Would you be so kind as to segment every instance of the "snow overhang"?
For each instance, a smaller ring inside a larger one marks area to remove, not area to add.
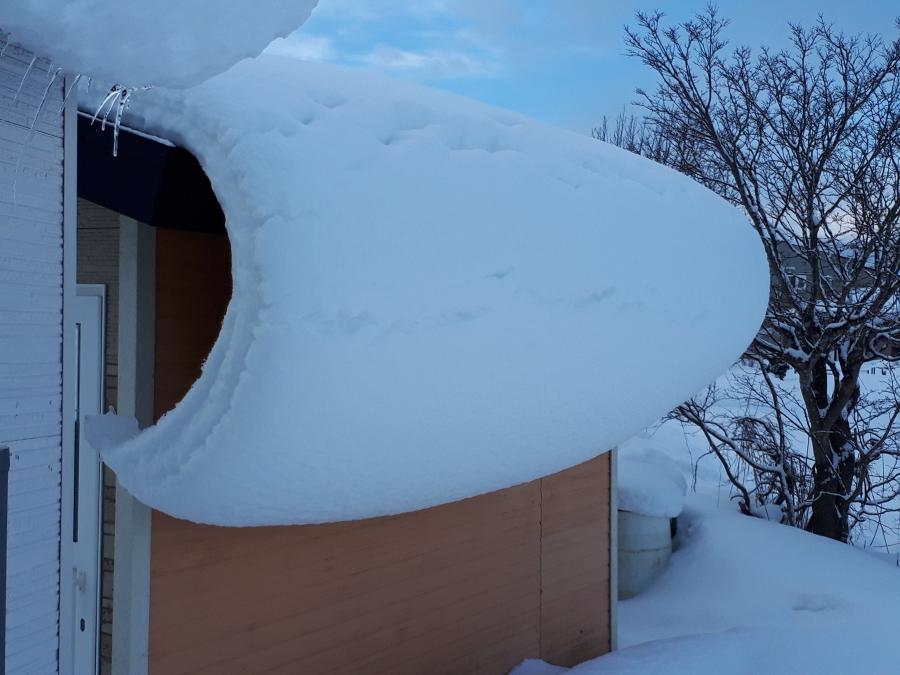
[[[51,59],[66,71],[129,87],[156,86],[189,87],[222,72],[243,58],[256,56],[276,38],[286,36],[303,24],[317,4],[317,0],[256,0],[252,2],[212,0],[4,0],[0,16],[0,27],[9,36],[0,35],[0,46],[8,40],[23,45],[42,57]]]
[[[614,147],[461,98],[360,72],[264,55],[184,92],[153,90],[137,101],[128,124],[182,144],[198,157],[222,205],[232,248],[234,294],[220,335],[197,383],[174,410],[132,440],[100,449],[121,483],[144,503],[178,517],[222,525],[294,524],[356,519],[420,509],[525,482],[586,461],[627,438],[714,379],[740,355],[760,326],[768,298],[768,269],[759,239],[740,212],[685,176]]]

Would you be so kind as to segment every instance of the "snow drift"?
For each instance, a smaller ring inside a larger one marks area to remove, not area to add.
[[[245,57],[258,55],[274,38],[289,35],[306,20],[318,0],[255,0],[251,2],[212,0],[4,0],[0,16],[0,31],[10,32],[10,40],[23,44],[40,56],[51,58],[66,70],[131,87],[154,85],[182,87],[195,84],[223,71]]]
[[[605,144],[457,97],[361,72],[263,55],[185,92],[153,90],[137,101],[127,123],[184,145],[198,155],[222,204],[232,245],[234,293],[221,333],[197,383],[181,403],[156,426],[120,446],[101,449],[124,486],[147,504],[183,519],[227,525],[290,524],[354,519],[419,509],[522,483],[590,459],[636,432],[726,369],[754,336],[769,296],[767,268],[759,240],[740,213],[699,185],[668,169]]]
[[[643,675],[650,672],[671,675],[755,675],[761,672],[773,675],[794,675],[798,673],[896,673],[897,607],[900,602],[900,573],[895,564],[841,543],[778,524],[738,514],[733,506],[717,508],[715,497],[691,495],[679,523],[679,547],[666,571],[644,593],[618,605],[619,649],[568,670],[526,660],[509,675]]]

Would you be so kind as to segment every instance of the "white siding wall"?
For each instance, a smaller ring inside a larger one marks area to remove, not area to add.
[[[58,648],[61,439],[62,249],[63,227],[63,75],[54,78],[56,67],[7,42],[6,36],[0,32],[0,263],[0,445],[10,446],[12,457],[10,478],[7,633],[7,675],[56,673]]]

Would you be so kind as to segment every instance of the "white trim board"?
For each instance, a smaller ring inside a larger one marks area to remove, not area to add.
[[[63,245],[63,342],[62,346],[63,376],[62,433],[62,456],[61,479],[62,491],[60,545],[60,604],[58,668],[61,675],[74,675],[72,670],[74,622],[72,538],[73,520],[72,503],[74,475],[74,453],[75,409],[77,396],[75,326],[73,311],[76,289],[77,195],[77,113],[75,96],[66,100],[64,116]],[[72,87],[72,79],[67,77],[65,82],[66,92]]]
[[[99,672],[101,566],[100,562],[102,478],[101,464],[96,450],[84,441],[83,421],[86,416],[102,414],[104,408],[106,289],[105,284],[78,284],[73,314],[78,325],[78,356],[77,379],[79,390],[77,402],[77,414],[83,425],[77,430],[81,438],[76,453],[75,507],[77,536],[73,548],[73,571],[75,576],[73,600],[74,610],[73,667],[78,674],[95,675]]]
[[[153,406],[155,311],[155,232],[151,227],[120,215],[119,284],[118,400],[119,414],[134,416],[143,428],[153,423]],[[114,593],[112,667],[112,675],[146,675],[148,670],[150,529],[152,512],[117,483],[116,493],[114,559]]]
[[[610,652],[618,649],[618,518],[618,493],[617,464],[618,448],[613,448],[610,452],[610,578]]]

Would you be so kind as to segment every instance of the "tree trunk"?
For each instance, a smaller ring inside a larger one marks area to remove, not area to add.
[[[806,529],[813,533],[844,542],[848,542],[849,532],[849,502],[842,496],[849,492],[853,473],[854,461],[852,456],[842,458],[834,469],[830,463],[815,461],[812,513]]]
[[[850,494],[855,463],[852,447],[850,426],[847,419],[839,418],[831,430],[813,430],[814,463],[811,517],[806,529],[812,533],[845,542],[849,539],[849,501],[843,497]],[[822,411],[828,407],[828,380],[824,359],[813,365],[811,383],[817,408]]]

